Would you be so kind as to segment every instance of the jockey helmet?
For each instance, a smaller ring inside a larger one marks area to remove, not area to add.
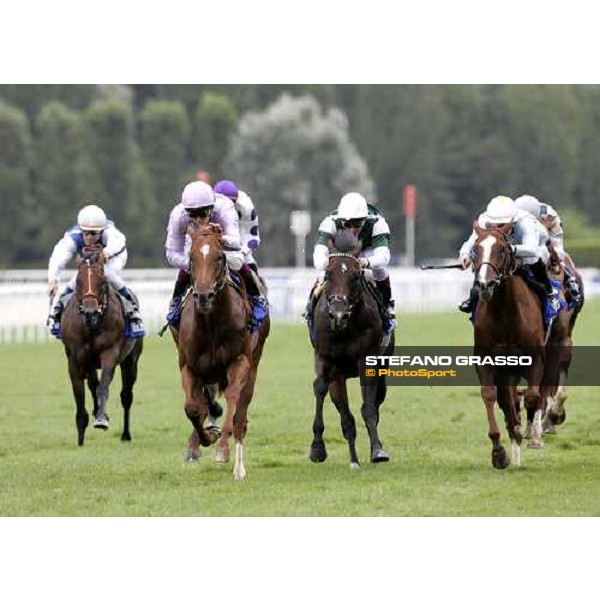
[[[193,181],[186,185],[183,191],[181,201],[183,206],[186,210],[213,206],[215,202],[214,192],[209,184],[201,181]]]
[[[524,210],[532,215],[538,219],[540,215],[540,203],[538,199],[530,195],[522,195],[515,200],[515,203],[518,209]]]
[[[93,231],[102,232],[107,226],[107,218],[105,212],[99,207],[95,205],[87,205],[78,212],[77,223],[80,229],[86,231]]]
[[[220,180],[214,187],[215,193],[219,193],[229,198],[234,201],[237,200],[238,196],[239,190],[237,186],[233,181],[227,180]]]
[[[348,220],[365,219],[368,215],[368,208],[366,199],[360,193],[352,192],[344,195],[341,199],[338,206],[337,214],[341,219]]]
[[[502,224],[510,222],[517,215],[517,209],[514,200],[506,196],[497,196],[490,201],[485,212],[484,216],[487,222],[495,224]]]

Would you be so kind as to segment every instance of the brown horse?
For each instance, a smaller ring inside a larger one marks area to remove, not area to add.
[[[556,433],[556,426],[562,424],[566,418],[566,413],[564,405],[568,397],[566,385],[567,378],[572,358],[572,336],[577,317],[583,306],[583,282],[570,257],[565,255],[565,262],[576,278],[581,292],[581,301],[575,304],[572,303],[560,312],[552,325],[551,331],[546,346],[547,351],[544,377],[545,383],[541,390],[544,409],[543,429],[545,433]],[[547,245],[551,256],[550,265],[552,277],[561,283],[561,297],[566,301],[564,285],[565,275],[563,263],[552,245],[549,241]],[[528,430],[531,428],[528,422]]]
[[[489,426],[488,435],[492,443],[492,464],[495,468],[504,469],[510,464],[510,460],[500,440],[500,433],[496,420],[494,406],[496,399],[503,412],[512,448],[512,459],[515,466],[520,466],[520,449],[522,437],[517,407],[517,384],[522,376],[529,382],[524,397],[528,417],[533,423],[532,438],[528,446],[532,448],[541,448],[543,444],[541,437],[541,401],[540,388],[544,365],[544,332],[541,302],[539,298],[522,277],[516,274],[517,264],[507,239],[514,226],[513,222],[485,230],[475,223],[474,228],[478,236],[473,249],[473,268],[476,284],[480,290],[480,298],[475,312],[474,333],[475,354],[484,355],[524,353],[531,358],[531,366],[510,368],[490,365],[477,365],[476,369],[481,385],[481,395],[485,405]]]
[[[137,376],[138,363],[143,347],[143,339],[126,339],[125,334],[125,318],[121,303],[115,291],[108,282],[104,273],[104,256],[100,247],[85,250],[77,265],[76,290],[63,311],[60,327],[62,340],[68,360],[68,366],[76,407],[76,422],[78,434],[78,445],[83,447],[85,434],[89,421],[89,415],[85,407],[85,379],[93,398],[94,427],[106,431],[109,427],[109,419],[106,412],[109,390],[117,365],[120,365],[122,380],[121,402],[124,410],[124,423],[121,441],[130,441],[130,410],[133,399],[133,389]],[[101,376],[98,380],[97,369],[101,369]]]
[[[392,353],[394,345],[394,331],[382,349],[383,326],[376,300],[369,291],[358,261],[352,254],[336,253],[330,255],[325,275],[324,289],[316,304],[314,314],[314,332],[309,331],[314,350],[315,378],[313,385],[316,403],[313,430],[314,435],[309,454],[310,461],[321,462],[326,461],[327,455],[324,439],[323,403],[328,392],[340,415],[342,431],[348,444],[351,468],[355,469],[360,465],[355,445],[356,435],[356,423],[349,406],[346,380],[358,376],[362,360],[368,355],[382,355]],[[374,384],[361,387],[363,401],[361,411],[370,438],[371,462],[387,462],[389,458],[378,435],[379,412],[386,395],[386,384],[384,375],[371,378]]]
[[[246,474],[244,459],[244,440],[246,435],[248,406],[252,399],[260,358],[270,327],[268,316],[259,329],[251,334],[248,329],[249,309],[244,290],[239,288],[229,276],[220,226],[212,224],[205,225],[193,222],[188,230],[191,236],[190,265],[192,292],[187,298],[182,309],[178,341],[179,363],[185,397],[185,412],[194,428],[189,444],[192,455],[199,445],[208,446],[217,441],[214,429],[205,429],[204,422],[208,414],[209,392],[211,386],[217,386],[226,397],[226,411],[221,433],[213,457],[216,462],[228,462],[230,458],[229,438],[233,432],[235,443],[235,463],[233,473],[235,480],[242,480]]]

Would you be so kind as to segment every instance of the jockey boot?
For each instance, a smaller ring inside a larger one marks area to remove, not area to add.
[[[555,312],[556,311],[560,310],[559,293],[553,286],[547,272],[546,266],[541,259],[530,266],[531,271],[539,283],[542,284],[547,295],[549,304]]]
[[[375,281],[376,287],[382,296],[384,305],[384,329],[385,333],[389,333],[396,325],[395,314],[395,303],[391,296],[392,294],[389,276],[380,281]]]
[[[467,314],[471,314],[477,302],[479,296],[479,292],[477,286],[473,285],[469,293],[469,297],[465,300],[458,306],[459,310]]]
[[[190,283],[189,275],[183,271],[180,272],[175,285],[173,295],[169,306],[169,310],[166,317],[167,323],[178,329],[180,320],[181,304]]]
[[[324,288],[324,283],[317,281],[314,285],[309,295],[309,298],[302,316],[308,323],[312,325],[314,312],[316,305],[321,294]]]
[[[255,280],[251,269],[248,264],[243,264],[239,272],[239,273],[243,280],[246,288],[247,294],[252,306],[252,318],[254,326],[260,326],[268,314],[268,301],[266,297],[261,295]]]
[[[69,297],[73,292],[74,290],[67,286],[54,304],[48,317],[47,324],[50,328],[50,332],[54,337],[60,338],[60,324],[62,313],[65,307],[65,299]]]
[[[144,334],[144,328],[141,317],[139,313],[139,303],[137,298],[130,289],[124,286],[124,287],[117,291],[122,297],[128,301],[131,307],[128,311],[126,315],[130,322],[132,336],[137,337]]]
[[[565,266],[564,270],[565,276],[564,287],[568,295],[571,302],[575,304],[579,303],[581,299],[581,291],[579,285],[575,276]]]

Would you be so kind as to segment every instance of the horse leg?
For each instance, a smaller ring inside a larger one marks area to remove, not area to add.
[[[369,434],[371,449],[371,462],[377,463],[389,461],[389,456],[384,449],[378,433],[379,411],[379,404],[376,404],[382,393],[378,392],[378,383],[377,386],[373,385],[361,386],[363,401],[361,409],[362,416]]]
[[[121,437],[121,441],[131,441],[130,426],[130,411],[133,399],[133,388],[137,378],[138,358],[132,351],[121,364],[122,391],[120,395],[122,406],[124,410],[124,422],[123,431]]]
[[[116,362],[114,358],[114,351],[102,353],[100,358],[101,372],[100,381],[97,388],[98,406],[97,413],[95,418],[94,427],[106,431],[109,427],[109,418],[106,412],[106,406],[108,401],[109,389],[110,384],[114,376],[116,368]]]
[[[229,438],[233,432],[233,420],[243,391],[247,383],[250,370],[250,363],[246,355],[242,355],[231,363],[227,370],[227,385],[225,389],[226,405],[226,412],[221,434],[213,455],[213,459],[217,462],[228,462],[230,458]]]
[[[202,446],[208,446],[215,441],[215,435],[211,432],[206,432],[203,428],[203,423],[208,411],[206,401],[203,390],[203,384],[201,380],[197,379],[189,367],[185,365],[181,368],[182,382],[185,398],[184,410],[194,429],[198,436],[198,440]]]
[[[348,444],[350,459],[350,469],[358,469],[360,465],[355,446],[356,436],[356,423],[349,406],[348,399],[346,381],[344,377],[339,374],[329,385],[329,393],[333,403],[337,409],[340,415],[342,432]]]
[[[78,446],[84,446],[85,431],[89,422],[89,415],[85,407],[85,379],[80,369],[76,366],[72,360],[69,360],[69,373],[74,397],[76,404],[76,423],[78,435]]]
[[[324,462],[327,457],[326,447],[323,438],[324,429],[323,410],[324,400],[327,393],[329,384],[324,372],[324,365],[323,360],[315,356],[315,368],[317,375],[313,383],[313,390],[315,398],[315,414],[313,422],[313,439],[309,453],[309,459],[313,462]]]
[[[195,428],[193,428],[188,443],[188,447],[184,461],[184,462],[191,463],[198,462],[201,457],[200,440],[197,432]]]
[[[98,410],[97,388],[99,381],[96,369],[95,368],[91,368],[88,373],[87,379],[88,383],[88,387],[92,396],[93,402],[93,415],[95,418]]]
[[[234,416],[234,427],[233,431],[235,442],[235,461],[233,473],[235,480],[241,480],[245,478],[246,472],[244,460],[245,446],[244,442],[247,431],[247,414],[249,404],[252,400],[257,373],[255,369],[251,369],[247,384],[244,389]]]
[[[512,457],[512,462],[515,467],[520,467],[521,447],[522,437],[516,407],[517,400],[516,399],[517,392],[516,385],[513,386],[499,386],[497,389],[497,401],[504,414],[506,427],[511,441]]]
[[[500,434],[495,415],[494,406],[496,398],[496,393],[495,386],[487,385],[482,385],[480,391],[486,410],[489,427],[488,436],[492,443],[492,464],[494,468],[500,469],[504,469],[508,467],[510,463],[509,457],[500,441]]]

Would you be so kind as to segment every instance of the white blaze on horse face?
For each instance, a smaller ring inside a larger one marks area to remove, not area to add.
[[[480,284],[485,285],[489,282],[487,280],[492,247],[496,243],[496,239],[494,236],[490,235],[483,240],[480,244],[483,250],[482,264],[480,268],[478,279]]]
[[[210,251],[210,248],[209,244],[204,244],[200,249],[200,251],[205,258],[207,257]]]

